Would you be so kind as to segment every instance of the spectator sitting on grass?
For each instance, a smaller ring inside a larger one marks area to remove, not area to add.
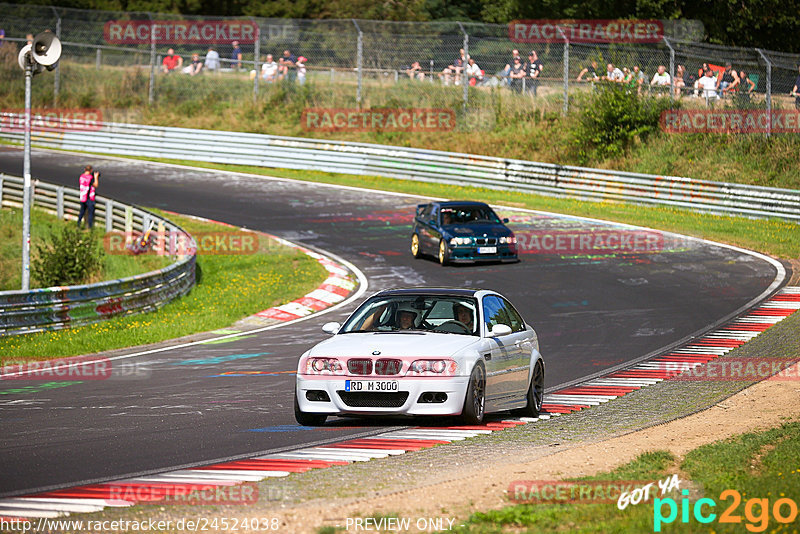
[[[598,65],[596,61],[592,61],[590,66],[583,68],[576,79],[576,81],[583,81],[594,82],[600,79],[597,70]],[[586,80],[582,79],[586,75]]]
[[[465,69],[465,74],[469,81],[469,85],[473,86],[479,84],[483,81],[484,74],[473,58],[469,57],[468,64]]]
[[[183,72],[192,76],[199,74],[202,70],[203,66],[203,62],[199,59],[199,54],[192,54],[192,60],[190,64],[182,70]]]
[[[0,46],[2,46],[4,42],[5,38],[5,33],[4,29],[0,28]]]
[[[721,76],[718,77],[717,84],[718,93],[722,98],[725,93],[732,91],[734,86],[738,85],[739,81],[738,73],[732,69],[732,65],[728,61]]]
[[[666,69],[664,65],[659,65],[656,72],[653,77],[650,83],[651,86],[655,86],[662,87],[669,86],[671,81],[670,74],[666,73]]]
[[[641,94],[641,90],[643,85],[645,84],[646,80],[645,74],[641,71],[639,65],[634,65],[632,72],[632,82],[636,84],[637,90],[637,94]]]
[[[218,53],[213,47],[209,47],[205,59],[204,68],[211,72],[215,72],[219,70],[220,66],[220,58]]]
[[[170,48],[168,51],[167,56],[165,56],[162,62],[162,73],[169,73],[182,68],[183,62],[182,57],[175,54],[174,49]]]
[[[265,61],[262,65],[261,72],[261,76],[266,82],[271,83],[275,81],[277,74],[278,68],[278,64],[274,60],[272,54],[267,54]]]
[[[696,88],[702,89],[701,96],[705,98],[708,101],[719,99],[717,92],[716,93],[717,82],[716,78],[712,76],[712,71],[709,67],[705,72],[703,76],[696,83]]]
[[[623,72],[619,68],[615,67],[612,63],[607,63],[607,72],[603,79],[604,80],[617,83],[621,83],[624,78]]]
[[[425,74],[419,62],[420,61],[414,61],[409,68],[405,70],[406,74],[408,75],[411,80],[417,79],[418,80],[424,80]]]

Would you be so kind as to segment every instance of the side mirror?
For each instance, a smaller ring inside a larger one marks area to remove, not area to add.
[[[509,218],[504,218],[503,217],[502,222],[505,224],[509,223]]]
[[[491,337],[498,337],[507,335],[513,332],[510,326],[503,324],[498,324],[493,327],[489,333]]]
[[[341,327],[340,323],[336,322],[327,322],[329,323],[325,323],[322,327],[323,332],[330,334],[336,334],[340,328]]]

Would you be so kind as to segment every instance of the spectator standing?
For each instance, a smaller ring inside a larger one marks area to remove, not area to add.
[[[722,75],[718,77],[717,86],[719,96],[723,98],[725,93],[730,91],[739,83],[738,74],[735,70],[733,70],[730,62],[725,64],[725,69],[722,74]]]
[[[304,85],[306,78],[306,67],[305,65],[308,59],[303,56],[297,58],[296,66],[297,72],[297,80],[300,85]]]
[[[791,95],[795,96],[795,105],[796,109],[800,110],[800,65],[798,65],[798,75],[794,83],[791,93]]]
[[[735,92],[737,100],[737,104],[742,107],[750,102],[751,98],[751,93],[756,89],[756,84],[750,79],[745,71],[740,71],[738,74],[739,82],[737,85],[737,91]]]
[[[26,43],[27,45],[31,45],[33,44],[34,36],[33,34],[29,33],[27,34],[26,35]]]
[[[296,57],[288,49],[283,51],[283,55],[279,60],[279,80],[288,79],[290,82],[294,82],[296,75],[295,65],[296,63]]]
[[[532,91],[533,95],[536,96],[539,84],[539,77],[543,69],[543,64],[534,50],[532,50],[528,58],[527,69],[527,76],[530,77],[528,90]]]
[[[262,79],[269,83],[273,83],[276,79],[278,68],[278,64],[274,60],[272,54],[267,54],[265,61],[262,65],[261,72]]]
[[[639,65],[634,65],[632,72],[632,83],[634,83],[637,89],[637,94],[641,94],[642,86],[646,83],[646,79],[645,74],[641,71]]]
[[[510,80],[509,79],[512,68],[514,64],[514,59],[519,58],[521,63],[522,62],[519,50],[513,48],[512,53],[512,57],[509,62],[509,63],[505,65],[504,69],[501,74],[504,79],[505,83],[510,84]]]
[[[409,68],[405,70],[406,74],[408,75],[410,79],[424,80],[425,74],[419,62],[420,61],[414,61]]]
[[[205,57],[205,63],[204,65],[207,70],[213,72],[218,72],[220,68],[220,58],[219,53],[210,46]]]
[[[0,28],[0,46],[2,46],[5,41],[5,33],[4,29]]]
[[[84,171],[79,178],[79,193],[80,209],[77,222],[78,227],[80,228],[83,217],[87,215],[87,225],[89,229],[93,228],[95,210],[96,190],[98,186],[100,172],[94,171],[92,165],[86,165]]]
[[[176,70],[180,70],[183,64],[183,60],[181,56],[175,54],[174,49],[170,48],[167,54],[163,59],[162,64],[162,72],[166,73],[170,73]]]
[[[598,65],[596,61],[592,61],[590,65],[582,69],[575,81],[585,81],[594,82],[599,80],[599,76],[597,72]],[[586,76],[586,80],[583,80],[584,76]]]
[[[465,69],[465,74],[468,79],[469,85],[474,86],[480,84],[483,80],[484,74],[473,58],[470,57],[467,65]]]
[[[231,58],[232,64],[232,68],[238,71],[241,67],[242,57],[242,51],[238,41],[233,41],[232,44]]]
[[[662,87],[669,86],[671,81],[670,75],[666,71],[666,67],[663,65],[659,65],[656,72],[651,80],[650,84],[651,86]]]
[[[674,82],[674,95],[676,98],[680,98],[682,94],[682,90],[686,87],[686,79],[685,81],[686,71],[684,65],[678,65],[676,70],[676,74]]]

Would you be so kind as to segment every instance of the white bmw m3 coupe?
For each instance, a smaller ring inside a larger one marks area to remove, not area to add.
[[[488,290],[411,288],[382,291],[367,299],[344,323],[326,323],[322,329],[333,336],[318,344],[302,355],[298,363],[294,404],[296,420],[305,427],[323,425],[328,415],[459,416],[466,424],[482,423],[485,413],[512,410],[527,416],[537,416],[542,406],[544,386],[544,364],[535,330],[525,322],[510,302],[500,294]]]

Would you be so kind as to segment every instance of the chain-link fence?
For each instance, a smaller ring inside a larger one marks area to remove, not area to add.
[[[498,113],[535,109],[566,112],[583,101],[577,95],[591,90],[598,79],[609,76],[641,93],[680,99],[689,107],[758,107],[762,109],[793,108],[796,104],[791,92],[797,80],[800,56],[763,50],[715,46],[684,40],[704,33],[695,23],[664,22],[661,40],[644,44],[570,42],[570,34],[558,27],[552,38],[536,42],[520,42],[511,36],[507,25],[449,22],[414,23],[355,20],[313,20],[201,17],[135,12],[93,11],[30,5],[1,4],[6,43],[23,46],[27,34],[52,29],[62,41],[63,53],[50,88],[37,82],[34,101],[57,107],[66,90],[81,107],[94,106],[101,97],[116,110],[162,102],[200,108],[231,100],[273,103],[273,88],[279,81],[291,81],[294,88],[307,83],[317,88],[310,104],[322,108],[365,109],[400,109],[417,108],[450,110],[466,127],[491,126]],[[709,68],[715,83],[713,92],[699,81]],[[8,84],[22,83],[22,76]],[[512,52],[519,50],[519,63]],[[18,92],[15,86],[5,94]]]

